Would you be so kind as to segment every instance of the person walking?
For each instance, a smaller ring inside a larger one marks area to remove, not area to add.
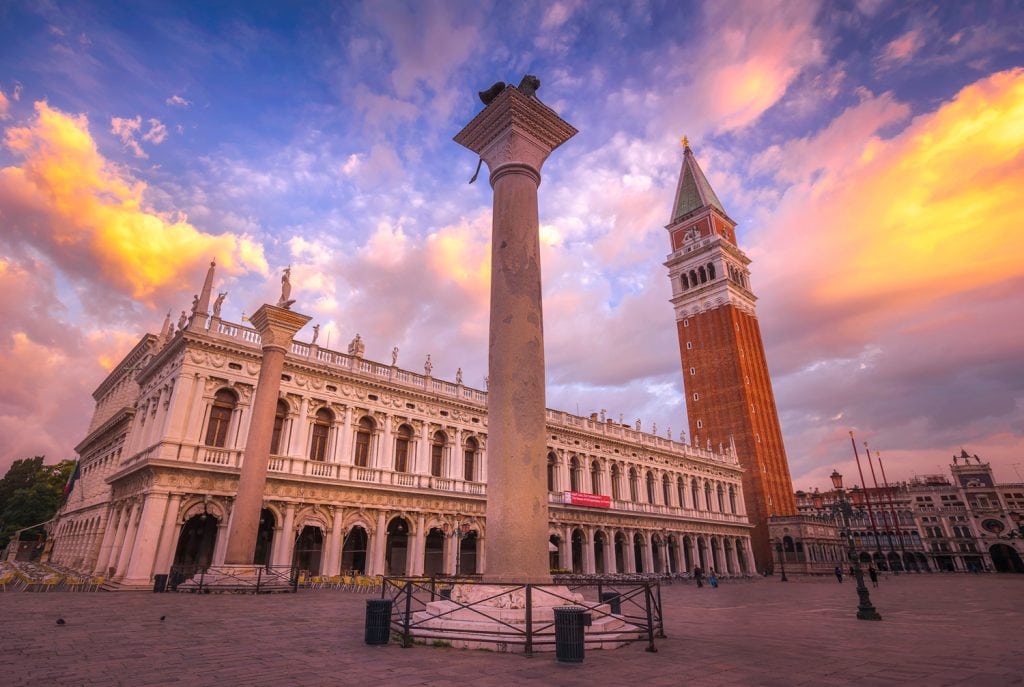
[[[878,588],[878,577],[877,570],[873,566],[869,566],[868,573],[869,573],[869,577],[874,588]]]
[[[843,573],[840,567],[836,566],[834,570],[834,573],[839,583],[843,583]]]
[[[718,584],[716,575],[714,569],[711,569],[708,579],[709,583],[712,588],[717,588]]]
[[[699,566],[695,566],[693,572],[693,576],[696,582],[698,588],[700,588],[704,585],[702,583],[703,571]]]

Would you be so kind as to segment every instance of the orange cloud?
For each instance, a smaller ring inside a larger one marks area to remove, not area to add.
[[[0,209],[13,236],[31,242],[67,271],[106,283],[136,299],[150,302],[155,292],[165,289],[176,290],[191,287],[197,270],[214,255],[222,269],[231,274],[254,270],[266,275],[268,269],[262,247],[248,236],[226,233],[218,235],[206,234],[187,222],[183,215],[171,217],[149,208],[145,199],[146,185],[103,158],[89,132],[86,115],[68,115],[42,102],[35,102],[36,117],[26,126],[7,129],[4,142],[9,150],[22,158],[22,165],[0,169]]]
[[[9,114],[10,102],[8,98],[4,92],[0,89],[0,119],[5,119],[9,118]]]
[[[961,90],[954,99],[932,113],[917,117],[900,135],[890,140],[870,139],[858,157],[845,159],[846,168],[826,170],[820,183],[792,188],[775,222],[781,230],[773,239],[787,245],[762,245],[772,264],[784,259],[803,263],[786,271],[814,275],[811,295],[821,306],[856,301],[932,302],[946,295],[994,284],[1024,274],[1024,233],[1024,208],[1019,199],[1024,183],[1024,70],[1017,69],[994,74]]]

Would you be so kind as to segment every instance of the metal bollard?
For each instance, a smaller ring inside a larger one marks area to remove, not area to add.
[[[154,576],[154,582],[153,593],[162,593],[166,591],[168,582],[168,574],[158,574]]]
[[[386,645],[390,640],[392,599],[371,599],[366,601],[365,640],[366,645]]]
[[[610,612],[617,615],[621,614],[621,595],[617,592],[602,592],[600,595],[600,599],[602,603],[607,603],[610,607]]]
[[[568,607],[554,607],[555,624],[556,656],[557,662],[574,663],[580,663],[584,661],[585,638],[585,627],[591,626],[591,616],[583,607],[568,606]]]

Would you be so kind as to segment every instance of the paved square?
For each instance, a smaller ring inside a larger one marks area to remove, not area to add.
[[[1024,576],[936,575],[885,577],[871,595],[884,621],[856,621],[854,584],[827,579],[778,582],[778,578],[699,589],[679,584],[663,588],[668,639],[658,641],[659,653],[648,654],[640,643],[614,651],[589,651],[582,665],[559,665],[551,654],[525,656],[427,647],[368,647],[363,644],[364,595],[327,591],[300,591],[297,595],[245,596],[133,593],[2,593],[0,597],[0,681],[6,685],[355,685],[362,687],[409,685],[505,687],[524,685],[763,686],[818,685],[1024,685]]]

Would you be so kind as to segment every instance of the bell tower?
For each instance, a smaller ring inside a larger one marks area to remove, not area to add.
[[[748,256],[737,246],[734,221],[727,214],[684,138],[682,166],[668,230],[672,251],[665,262],[672,285],[672,298],[677,326],[690,432],[693,443],[717,447],[734,441],[739,461],[744,468],[743,483],[746,509],[753,526],[752,541],[758,570],[771,569],[772,561],[767,524],[768,517],[797,514],[795,499],[755,307],[756,297],[751,287]]]

